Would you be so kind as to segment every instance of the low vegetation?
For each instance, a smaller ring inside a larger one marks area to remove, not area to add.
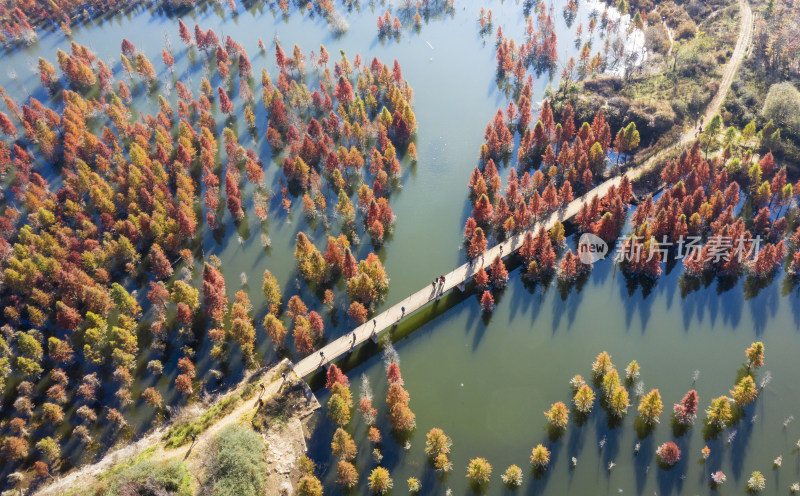
[[[223,398],[214,404],[193,420],[179,421],[172,425],[164,436],[163,439],[166,448],[174,448],[179,447],[191,442],[193,434],[195,437],[206,430],[209,426],[235,409],[244,400],[251,398],[256,390],[256,384],[250,383],[243,387],[241,392],[232,394]]]
[[[767,147],[759,147],[758,151],[764,153],[770,151],[778,158],[785,159],[794,177],[800,174],[800,121],[800,64],[800,52],[796,43],[798,30],[800,26],[800,11],[798,5],[784,0],[751,0],[751,5],[756,16],[751,53],[744,61],[733,83],[722,110],[722,116],[725,121],[742,128],[752,121],[759,129],[771,121],[781,130],[781,139]]]
[[[714,0],[699,2],[637,0],[628,3],[631,14],[641,15],[647,56],[640,68],[628,71],[623,75],[594,74],[581,81],[564,81],[555,93],[553,105],[555,112],[560,113],[566,102],[571,102],[578,119],[589,120],[601,107],[605,112],[607,121],[614,129],[628,122],[634,122],[641,133],[641,154],[649,154],[663,143],[672,143],[685,124],[696,126],[698,118],[716,93],[724,65],[731,57],[739,31],[740,10],[735,0]]]
[[[262,496],[266,479],[266,464],[264,454],[266,447],[260,435],[254,432],[235,425],[231,425],[224,428],[215,438],[212,446],[213,454],[211,455],[209,477],[205,485],[211,496]]]
[[[111,471],[104,477],[104,481],[96,488],[95,494],[106,496],[151,495],[178,496],[192,496],[191,478],[183,462],[176,460],[166,462],[159,462],[149,459],[144,459]]]

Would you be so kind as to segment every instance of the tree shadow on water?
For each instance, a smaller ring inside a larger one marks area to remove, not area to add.
[[[637,493],[641,494],[644,488],[650,468],[653,463],[653,458],[655,451],[655,441],[653,436],[648,436],[637,442],[638,446],[638,453],[636,453],[636,446],[632,450],[633,462],[635,473]]]
[[[744,300],[749,303],[750,310],[753,316],[753,324],[756,335],[761,336],[765,331],[770,318],[774,318],[778,310],[780,303],[780,293],[778,290],[778,284],[774,282],[773,278],[758,280],[750,284],[763,284],[763,286],[756,291],[748,287],[748,283],[752,278],[748,277],[745,281],[744,286]]]
[[[731,472],[736,479],[739,479],[742,475],[744,460],[752,433],[754,425],[752,421],[752,415],[755,408],[755,403],[743,408],[735,408],[734,413],[734,420],[731,427],[731,432],[735,429],[736,433],[734,438],[730,442]]]
[[[607,471],[609,464],[617,459],[619,454],[620,446],[619,440],[622,430],[623,420],[612,415],[595,415],[596,430],[598,438],[598,449],[601,453],[600,459],[603,465],[603,469]],[[601,442],[604,444],[600,447]]]
[[[682,488],[683,482],[682,476],[685,472],[686,468],[686,460],[683,456],[680,461],[673,466],[669,467],[659,462],[657,469],[657,481],[659,490],[657,494],[667,496],[674,493],[680,494]]]
[[[585,431],[582,427],[590,420],[588,416],[575,411],[573,410],[573,419],[575,426],[569,430],[569,435],[566,441],[566,446],[567,456],[579,459],[584,447],[585,439]],[[569,464],[570,468],[569,477],[570,484],[574,474],[572,462],[570,460]]]
[[[796,330],[800,330],[800,304],[798,304],[796,300],[800,297],[800,284],[798,284],[798,277],[794,276],[786,276],[781,283],[781,296],[786,297],[790,297],[795,299],[795,304],[790,305]]]
[[[641,332],[643,333],[646,328],[650,317],[652,305],[655,298],[648,299],[649,289],[646,295],[644,289],[641,296],[636,293],[636,289],[640,284],[637,278],[632,278],[629,276],[624,276],[626,284],[619,286],[620,298],[623,303],[625,310],[625,324],[627,330],[631,330],[634,316],[637,312],[640,316],[641,324]]]
[[[509,314],[509,323],[516,320],[519,312],[523,314],[529,309],[531,310],[530,322],[535,322],[541,310],[547,286],[528,280],[525,276],[524,269],[519,269],[520,277],[524,291],[514,289],[511,293],[510,297],[512,298],[511,306],[511,310]],[[519,283],[514,282],[515,285]]]
[[[530,475],[532,481],[528,487],[528,494],[533,495],[542,494],[546,487],[549,481],[552,470],[553,462],[553,457],[551,454],[550,469],[538,469],[534,468],[530,470]]]

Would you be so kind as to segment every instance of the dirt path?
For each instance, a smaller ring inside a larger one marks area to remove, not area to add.
[[[733,81],[750,44],[752,34],[753,20],[751,8],[747,0],[739,0],[740,10],[741,8],[740,33],[734,51],[723,73],[719,88],[714,98],[706,110],[705,117],[705,122],[708,122],[714,115],[718,113],[722,103]]]
[[[672,30],[669,28],[664,20],[662,20],[662,25],[667,33],[670,45],[667,53],[666,54],[666,60],[668,60],[672,53],[674,46],[674,39]]]
[[[724,69],[718,90],[704,112],[703,122],[707,124],[719,111],[724,100],[747,52],[751,42],[753,23],[752,11],[747,0],[739,0],[741,14],[739,35],[732,55]],[[691,127],[684,130],[680,139],[673,144],[661,150],[637,167],[626,172],[630,180],[634,179],[668,154],[689,145],[695,141],[697,128]],[[594,190],[586,194],[583,198],[589,198],[595,194]]]
[[[250,399],[245,400],[232,411],[214,423],[199,435],[193,444],[170,449],[165,448],[162,438],[170,426],[163,426],[136,442],[107,454],[98,462],[83,467],[62,477],[56,478],[48,486],[40,488],[33,495],[38,496],[57,496],[63,492],[79,487],[89,487],[104,472],[121,462],[131,459],[149,448],[156,447],[151,459],[155,461],[166,461],[179,457],[184,460],[190,473],[194,475],[204,473],[202,454],[206,451],[216,434],[226,426],[244,421],[246,416],[256,410],[259,394]],[[278,392],[283,382],[279,372],[282,368],[278,365],[264,372],[260,380],[265,386],[262,398],[266,399]],[[235,389],[224,396],[240,394],[245,380]],[[299,379],[290,370],[286,380],[295,380]],[[281,363],[289,364],[288,359]]]

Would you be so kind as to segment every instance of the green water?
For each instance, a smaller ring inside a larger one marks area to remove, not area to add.
[[[742,494],[749,472],[758,469],[767,476],[767,494],[786,494],[800,467],[794,444],[800,436],[800,423],[783,424],[796,410],[795,350],[800,318],[797,290],[786,291],[782,276],[755,295],[745,290],[743,281],[721,294],[715,285],[685,294],[678,269],[663,277],[645,298],[640,288],[629,295],[629,285],[610,260],[599,264],[583,287],[562,296],[556,287],[531,292],[513,271],[509,286],[497,299],[497,309],[489,320],[482,317],[476,297],[441,302],[437,310],[424,309],[396,344],[418,426],[407,450],[390,439],[385,420],[386,381],[380,355],[369,358],[349,372],[355,395],[362,372],[371,379],[385,441],[383,465],[391,470],[396,494],[405,494],[408,476],[423,480],[423,494],[444,494],[449,487],[458,495],[469,491],[464,468],[471,457],[483,456],[495,466],[489,494],[504,494],[499,476],[512,462],[523,468],[525,481],[518,494],[658,494]],[[466,181],[474,165],[486,122],[508,101],[495,84],[494,34],[482,40],[478,34],[478,3],[457,2],[453,13],[430,19],[418,33],[406,27],[399,40],[379,41],[374,21],[387,7],[367,4],[345,14],[351,29],[341,37],[331,35],[322,19],[301,16],[296,10],[286,20],[261,4],[226,20],[210,5],[183,16],[186,25],[213,28],[222,40],[228,34],[247,48],[256,75],[262,66],[275,74],[272,48],[261,55],[256,47],[259,36],[268,44],[276,34],[287,51],[296,42],[306,53],[324,43],[335,59],[338,49],[389,63],[396,58],[415,93],[419,163],[412,167],[404,163],[404,187],[390,198],[397,220],[393,237],[379,252],[392,281],[385,306],[395,303],[464,260],[460,248],[461,230],[467,215]],[[580,428],[571,423],[561,440],[549,441],[542,412],[554,401],[570,401],[569,380],[576,372],[588,377],[595,354],[607,349],[620,370],[633,358],[640,362],[645,390],[658,387],[666,404],[661,423],[650,436],[640,440],[633,426],[636,400],[622,426],[610,430],[600,409]],[[226,213],[226,236],[220,241],[206,234],[203,245],[206,255],[218,254],[231,296],[241,287],[240,273],[246,273],[257,322],[262,319],[261,273],[268,268],[282,282],[286,299],[299,290],[312,310],[321,307],[297,280],[292,252],[297,231],[311,231],[296,204],[289,220],[274,201],[265,229],[273,244],[265,250],[260,243],[261,224],[252,213],[251,190],[244,190],[245,205],[250,206],[246,225],[237,230]],[[672,406],[691,386],[698,389],[703,409],[711,398],[728,393],[744,360],[743,349],[757,338],[766,343],[766,367],[775,377],[736,427],[737,435],[728,445],[727,431],[714,440],[704,441],[700,424],[676,440],[684,454],[679,464],[668,472],[657,469],[654,452],[659,444],[673,438],[668,416]],[[92,48],[117,71],[121,38],[127,37],[152,60],[162,81],[172,81],[159,61],[164,30],[171,37],[178,78],[190,75],[196,92],[202,71],[198,58],[187,57],[177,35],[177,20],[159,11],[117,15],[74,30],[73,39]],[[54,61],[56,48],[67,49],[68,41],[59,33],[42,35],[36,45],[4,54],[0,82],[17,99],[31,93],[46,101],[33,68],[38,55]],[[424,434],[435,425],[453,438],[453,472],[441,480],[424,459]],[[323,421],[309,444],[329,493],[338,493],[329,444],[333,428]],[[491,2],[496,24],[519,41],[523,33],[522,4]],[[575,54],[574,29],[590,12],[582,1],[574,25],[568,29],[558,7],[555,11],[561,61]],[[242,144],[260,151],[266,164],[266,182],[277,192],[280,170],[269,162],[263,136],[253,142],[241,118],[236,125]],[[373,467],[363,423],[357,416],[352,425],[360,449],[357,464],[362,479],[358,494],[366,493],[365,478]],[[545,441],[553,452],[550,471],[534,481],[528,461],[532,446]],[[167,404],[178,398],[170,389],[179,352],[172,349],[163,377],[138,380],[140,389],[158,383]],[[328,336],[336,336],[349,329],[340,286],[334,325],[325,311]],[[147,429],[150,410],[132,406],[124,414],[138,430]],[[708,473],[719,468],[728,475],[728,482],[714,492],[708,486]],[[208,357],[206,344],[199,352],[198,372],[217,367]],[[264,363],[276,357],[263,333],[259,337]],[[535,100],[539,100],[549,80],[544,76],[535,78]],[[137,94],[136,111],[155,112],[147,98]],[[319,226],[310,233],[320,248],[327,234]],[[264,128],[265,114],[259,103],[255,110],[260,130]],[[703,465],[700,450],[707,443],[713,452]],[[772,459],[783,454],[783,467],[772,471]],[[359,247],[359,259],[372,249],[367,241]],[[639,456],[632,455],[635,443],[642,443]],[[576,469],[569,468],[573,455],[579,460]],[[695,386],[692,381],[695,369],[701,371]],[[605,468],[612,461],[618,465],[610,472]]]

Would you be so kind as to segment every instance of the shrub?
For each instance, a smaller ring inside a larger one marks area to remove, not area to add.
[[[217,420],[231,411],[238,405],[241,400],[241,396],[233,394],[225,397],[208,409],[198,418],[194,420],[186,422],[178,422],[169,429],[162,439],[165,443],[165,448],[173,448],[181,446],[190,442],[192,434],[196,435],[201,433]]]
[[[258,496],[263,494],[266,477],[266,463],[264,457],[264,443],[259,435],[236,425],[232,425],[223,429],[214,440],[215,451],[212,456],[210,476],[210,483],[213,496]]]
[[[679,25],[675,32],[675,39],[678,40],[686,39],[694,37],[697,31],[697,26],[695,22],[691,20],[686,20]]]
[[[181,496],[190,496],[192,492],[190,475],[184,463],[177,460],[166,462],[157,462],[150,460],[142,460],[134,463],[116,472],[112,471],[111,480],[105,496],[122,496],[128,494],[173,494]]]
[[[647,48],[657,53],[666,54],[669,48],[670,43],[668,35],[664,27],[659,24],[647,27],[645,34],[645,41]]]
[[[773,119],[776,124],[787,128],[796,133],[800,133],[800,92],[791,82],[781,82],[783,83],[773,84],[769,89],[761,113],[765,120]]]

